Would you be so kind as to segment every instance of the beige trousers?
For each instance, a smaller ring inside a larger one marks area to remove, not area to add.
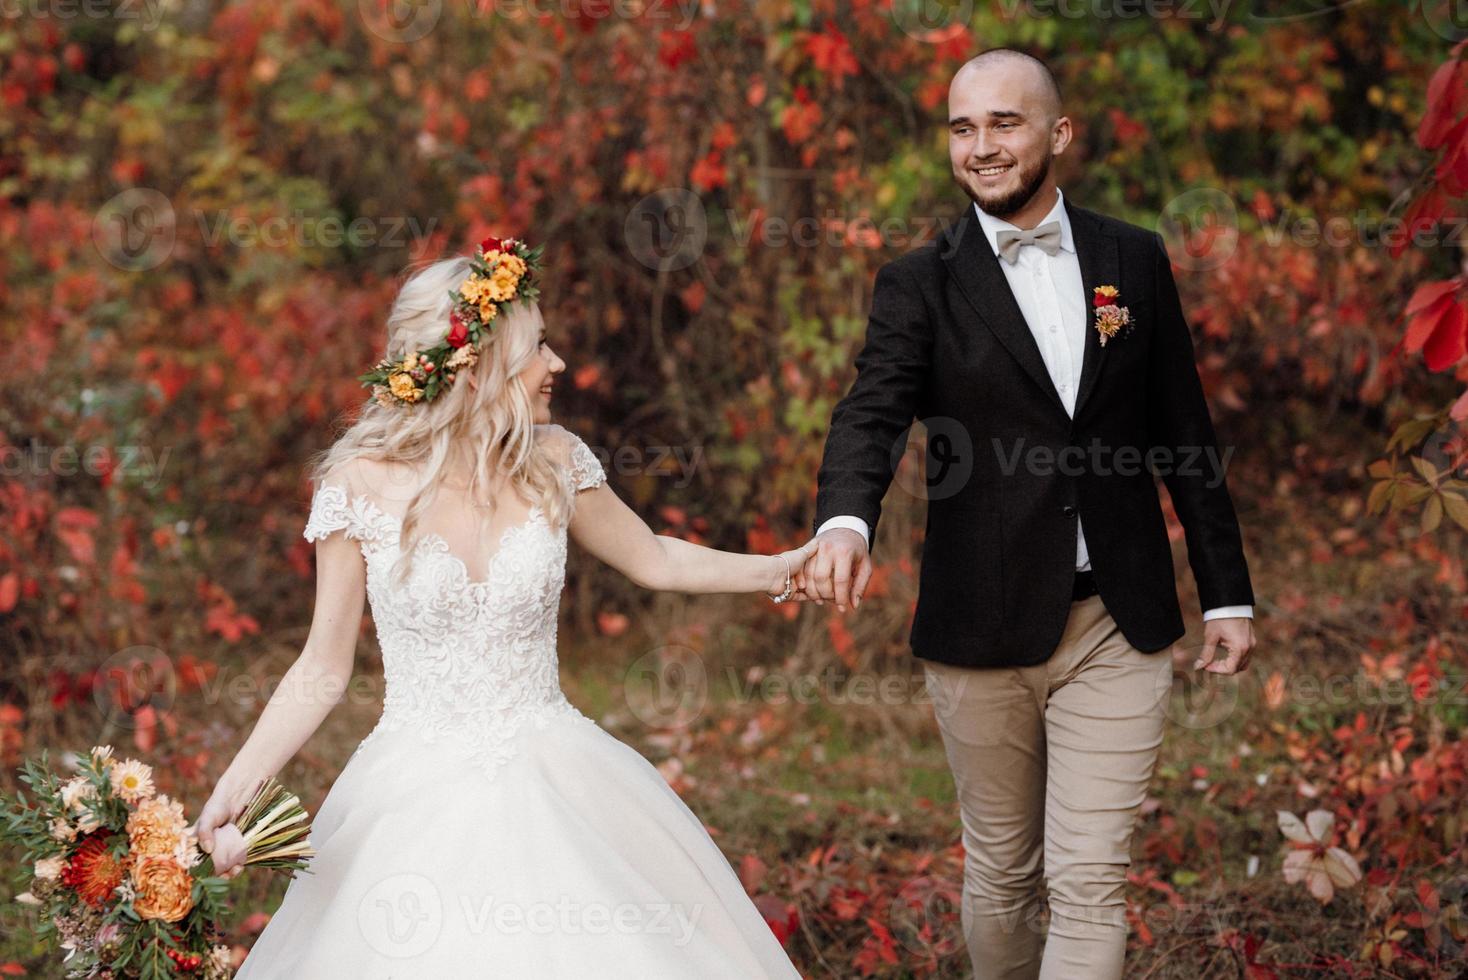
[[[963,930],[977,980],[1120,980],[1127,938],[1124,893],[1133,827],[1159,755],[1172,676],[1171,651],[1143,652],[1127,643],[1098,595],[1073,603],[1060,644],[1046,662],[1025,667],[971,668],[921,661],[957,790],[966,856],[961,911]],[[1051,916],[1047,939],[1039,916],[1042,860]]]

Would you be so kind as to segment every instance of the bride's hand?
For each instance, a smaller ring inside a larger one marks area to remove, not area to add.
[[[242,833],[233,821],[242,813],[253,792],[253,787],[240,787],[221,781],[200,812],[193,828],[198,838],[200,849],[212,856],[216,875],[232,879],[242,870],[247,848]]]
[[[784,561],[777,561],[778,569],[773,587],[765,590],[768,595],[775,596],[784,592],[787,580],[787,562],[793,589],[788,601],[802,601],[806,598],[803,593],[803,572],[805,564],[816,551],[815,537],[800,547],[782,552],[775,557]]]

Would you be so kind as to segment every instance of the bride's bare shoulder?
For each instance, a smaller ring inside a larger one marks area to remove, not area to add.
[[[543,446],[552,457],[561,462],[568,462],[578,438],[572,433],[557,423],[546,423],[533,426],[537,444]]]
[[[360,457],[339,463],[321,477],[322,484],[341,486],[351,495],[366,495],[376,500],[398,499],[404,487],[417,485],[416,475],[408,465],[384,460]]]
[[[553,423],[536,427],[538,439],[543,437],[552,461],[569,472],[574,486],[577,491],[593,488],[606,482],[604,465],[595,452],[579,435]]]

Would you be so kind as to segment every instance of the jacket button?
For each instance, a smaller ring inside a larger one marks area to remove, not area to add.
[[[1062,515],[1068,518],[1076,516],[1076,508],[1071,505],[1065,505],[1062,509]]]

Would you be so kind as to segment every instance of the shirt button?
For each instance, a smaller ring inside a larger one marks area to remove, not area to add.
[[[1062,509],[1062,515],[1068,518],[1076,516],[1076,510],[1074,506],[1070,505],[1065,505]]]

